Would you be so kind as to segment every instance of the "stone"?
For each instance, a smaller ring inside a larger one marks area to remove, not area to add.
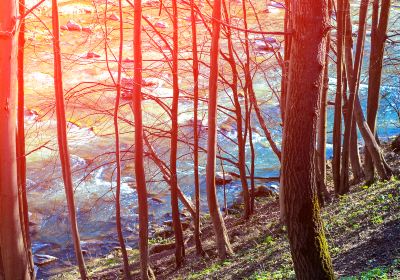
[[[165,244],[155,244],[150,246],[149,253],[151,254],[155,254],[170,250],[174,249],[175,247],[175,243],[169,243]]]
[[[88,33],[93,33],[92,29],[89,27],[82,27],[82,31]]]
[[[233,177],[229,174],[227,173],[223,174],[223,172],[216,172],[215,177],[215,181],[216,185],[223,185],[231,183],[233,181]]]
[[[256,186],[254,192],[254,197],[269,197],[274,196],[275,192],[269,187],[268,186],[260,185],[261,186]]]
[[[34,257],[34,263],[37,265],[41,266],[46,265],[50,263],[54,262],[59,259],[58,258],[53,256],[42,254],[35,254]]]
[[[169,26],[165,23],[161,21],[157,21],[154,25],[155,27],[164,29],[168,27]]]
[[[69,31],[82,31],[82,26],[74,21],[73,20],[69,20],[66,25],[66,27],[67,27]]]
[[[399,135],[392,141],[391,146],[392,150],[397,153],[400,153],[400,135]]]
[[[100,55],[93,52],[88,52],[86,56],[84,57],[87,59],[98,58],[102,57]]]
[[[119,15],[118,17],[116,14],[112,13],[109,17],[110,20],[116,21],[120,21]]]

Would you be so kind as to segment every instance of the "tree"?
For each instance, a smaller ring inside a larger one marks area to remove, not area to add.
[[[148,242],[148,207],[146,181],[144,167],[143,131],[142,110],[142,94],[141,90],[142,86],[142,42],[141,33],[142,27],[141,23],[142,15],[142,5],[141,0],[135,0],[134,3],[134,82],[132,105],[134,114],[135,128],[135,166],[136,186],[138,198],[139,218],[139,240],[141,276],[141,280],[155,279],[153,272],[149,265]]]
[[[194,83],[193,90],[194,115],[193,122],[193,129],[194,133],[193,138],[194,145],[193,149],[194,161],[194,174],[195,196],[195,204],[196,210],[194,221],[195,228],[194,233],[196,248],[196,253],[199,255],[204,255],[204,252],[202,248],[200,236],[200,193],[199,170],[199,148],[198,113],[199,91],[199,64],[197,44],[197,14],[195,11],[195,7],[194,0],[190,0],[191,21],[192,37],[192,43],[193,65],[192,64],[193,72],[193,79]]]
[[[185,253],[182,227],[180,217],[178,199],[178,189],[177,166],[178,138],[178,116],[179,96],[178,63],[178,54],[179,50],[178,41],[178,14],[177,1],[172,1],[173,17],[173,38],[172,61],[173,92],[173,97],[171,113],[171,118],[172,122],[171,129],[171,149],[170,153],[171,189],[171,202],[173,226],[175,237],[175,244],[176,248],[175,253],[176,263],[177,267],[181,267],[184,259]]]
[[[292,12],[294,32],[292,36],[292,43],[287,102],[283,139],[282,160],[282,183],[284,190],[284,206],[291,252],[297,279],[334,279],[334,275],[320,213],[315,172],[316,131],[321,92],[323,85],[323,79],[327,34],[329,30],[328,9],[328,1],[321,1],[303,0],[301,1],[292,1]]]
[[[60,31],[58,9],[58,5],[57,0],[52,0],[52,16],[53,38],[54,66],[54,81],[56,105],[57,127],[57,134],[60,158],[61,162],[62,172],[65,190],[69,215],[71,231],[76,258],[78,265],[81,278],[83,280],[87,279],[87,274],[84,260],[80,244],[80,239],[77,221],[74,197],[73,180],[72,182],[71,166],[68,145],[66,125],[65,106],[62,76],[61,54],[60,45]]]
[[[16,115],[17,89],[17,53],[16,20],[17,2],[14,0],[6,0],[0,2],[0,103],[1,107],[0,114],[0,215],[0,279],[16,279],[20,280],[31,279],[28,264],[26,248],[24,244],[23,227],[20,219],[17,176],[16,141],[17,122]]]
[[[216,161],[216,146],[217,127],[216,123],[217,119],[218,87],[218,68],[219,44],[221,25],[221,0],[215,0],[213,4],[213,11],[212,16],[213,20],[212,37],[210,56],[210,68],[209,89],[208,112],[208,134],[207,147],[208,147],[206,171],[206,185],[208,206],[216,237],[217,247],[219,256],[222,260],[227,258],[227,256],[233,253],[226,230],[225,224],[220,211],[216,193],[215,175]]]
[[[368,90],[367,113],[367,122],[372,134],[376,135],[376,123],[380,97],[380,90],[382,71],[384,48],[387,37],[387,32],[391,2],[390,0],[382,0],[379,18],[378,20],[379,0],[374,0],[373,5],[373,9],[371,33],[371,47],[369,71]],[[372,182],[374,178],[374,165],[372,157],[370,153],[366,150],[365,159],[365,168],[368,182]]]

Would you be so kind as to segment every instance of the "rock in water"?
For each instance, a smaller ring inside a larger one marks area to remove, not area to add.
[[[96,58],[100,58],[101,56],[93,52],[88,52],[85,58],[87,59]]]
[[[112,13],[109,17],[110,20],[116,21],[120,21],[119,15],[118,17],[116,14]]]
[[[34,262],[35,264],[40,266],[48,264],[57,260],[59,259],[53,256],[41,254],[35,254],[34,257]]]
[[[216,185],[221,185],[228,184],[233,181],[233,177],[229,174],[227,173],[223,174],[223,172],[216,172],[215,177],[215,181]]]
[[[67,27],[69,31],[82,31],[82,26],[74,21],[73,20],[69,20],[66,26]]]

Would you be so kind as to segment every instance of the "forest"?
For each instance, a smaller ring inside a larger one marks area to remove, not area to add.
[[[0,0],[0,280],[85,279],[234,279],[265,280],[269,279],[344,280],[400,279],[400,0]]]

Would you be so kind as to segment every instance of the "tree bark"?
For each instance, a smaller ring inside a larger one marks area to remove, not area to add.
[[[359,94],[356,91],[358,87],[364,50],[366,22],[369,0],[362,0],[360,5],[359,18],[359,24],[354,65],[352,61],[352,47],[353,43],[352,38],[351,17],[350,10],[350,4],[348,0],[346,0],[345,7],[346,5],[346,11],[345,15],[346,19],[346,30],[345,39],[346,43],[345,47],[346,57],[346,64],[347,80],[349,84],[349,88],[350,92],[348,100],[345,105],[346,106],[345,123],[345,128],[343,140],[342,164],[340,183],[338,194],[343,195],[349,191],[349,166],[351,142],[353,120],[353,116],[355,96]]]
[[[141,35],[142,29],[141,21],[142,17],[142,0],[135,0],[134,3],[134,83],[132,105],[134,114],[135,128],[135,172],[137,193],[138,197],[139,217],[139,239],[140,261],[140,275],[142,280],[155,279],[154,274],[150,267],[149,261],[148,244],[148,207],[146,181],[144,167],[143,131],[142,112],[142,94],[141,90],[142,86],[142,39]]]
[[[74,197],[74,193],[68,145],[66,122],[62,73],[60,42],[60,40],[58,6],[57,0],[52,0],[52,16],[53,38],[54,66],[54,81],[56,101],[57,131],[59,150],[64,184],[70,221],[71,231],[77,261],[81,278],[83,280],[87,279],[87,274],[84,260],[80,244],[80,239],[77,221]]]
[[[194,101],[194,121],[193,123],[194,139],[193,138],[194,144],[193,150],[194,158],[194,174],[195,196],[195,206],[194,227],[195,225],[194,235],[196,247],[196,253],[199,255],[203,255],[205,254],[203,250],[200,237],[201,233],[200,224],[200,192],[199,169],[199,142],[198,119],[198,113],[199,91],[199,64],[197,44],[197,14],[195,11],[194,0],[190,0],[191,21],[192,39],[192,45],[193,63],[192,67],[193,71],[193,77],[194,83],[193,87]]]
[[[376,136],[376,123],[380,97],[380,91],[382,71],[383,62],[384,48],[387,37],[387,32],[389,17],[391,2],[390,0],[382,0],[379,18],[379,22],[377,19],[377,11],[378,7],[376,7],[377,3],[374,3],[373,20],[372,24],[371,37],[370,66],[369,67],[368,93],[367,110],[367,122],[372,134]],[[374,166],[372,158],[369,152],[366,150],[365,157],[365,167],[368,181],[373,181],[374,177]]]
[[[210,67],[209,90],[208,113],[208,135],[207,148],[208,146],[206,173],[206,181],[207,199],[211,218],[214,228],[216,238],[218,253],[221,260],[226,259],[229,255],[233,253],[226,230],[225,224],[220,211],[216,193],[215,175],[216,161],[216,150],[217,128],[216,123],[217,119],[218,87],[218,67],[219,45],[221,22],[221,0],[214,0],[212,17],[213,21],[211,48],[210,55]]]
[[[17,93],[17,37],[15,33],[17,4],[16,0],[5,0],[0,2],[0,109],[0,207],[0,279],[15,279],[20,280],[31,279],[28,263],[26,249],[24,244],[23,227],[20,220],[18,189],[16,146],[17,116],[16,111]]]
[[[179,103],[178,58],[178,14],[177,1],[172,1],[173,17],[173,38],[172,61],[173,94],[173,99],[172,103],[171,116],[172,123],[171,130],[171,149],[170,153],[171,189],[171,202],[173,226],[175,237],[175,259],[177,268],[181,267],[183,263],[185,255],[185,251],[184,244],[182,227],[180,217],[178,201],[178,190],[177,167],[178,134],[178,107]]]
[[[26,166],[25,143],[25,131],[24,118],[25,112],[24,71],[24,63],[25,31],[25,18],[21,18],[20,27],[18,35],[18,104],[17,121],[18,125],[17,132],[17,169],[18,175],[19,195],[20,213],[25,244],[30,274],[31,279],[35,277],[34,266],[31,245],[29,226],[29,215],[26,184]],[[19,14],[24,16],[26,9],[24,0],[19,0]]]
[[[333,134],[333,152],[332,167],[334,187],[336,193],[338,192],[340,187],[341,163],[341,150],[342,112],[343,84],[343,51],[344,35],[345,27],[344,4],[344,0],[338,0],[337,3],[337,83],[335,101],[334,121]]]
[[[323,79],[326,45],[327,41],[326,35],[329,30],[328,11],[328,1],[321,1],[303,0],[301,1],[293,1],[293,26],[295,31],[292,37],[292,43],[287,102],[287,108],[291,109],[286,111],[283,139],[282,160],[282,183],[285,190],[284,200],[285,212],[287,219],[288,233],[294,267],[297,279],[334,279],[334,274],[320,214],[315,173],[316,172],[315,159],[317,122],[321,91],[323,86]]]

